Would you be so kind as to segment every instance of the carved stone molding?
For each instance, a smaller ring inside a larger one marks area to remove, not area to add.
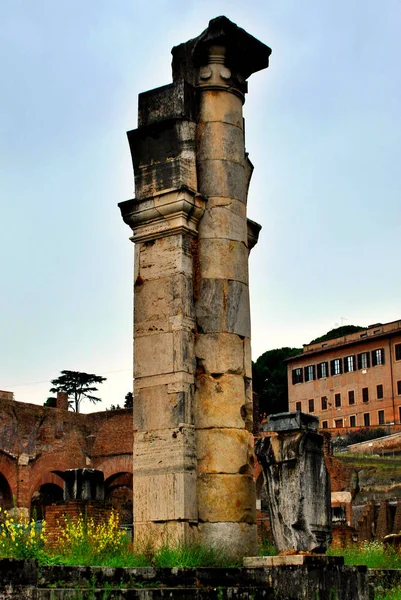
[[[144,242],[179,233],[188,233],[196,237],[199,222],[205,211],[206,200],[201,196],[186,188],[182,188],[141,200],[131,200],[119,204],[124,221],[133,229],[133,235],[130,239],[134,242]]]

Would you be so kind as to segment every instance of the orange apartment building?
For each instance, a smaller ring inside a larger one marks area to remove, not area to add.
[[[299,410],[316,415],[320,420],[321,428],[364,427],[401,423],[401,320],[388,323],[373,325],[362,331],[320,343],[305,345],[302,353],[287,360],[288,370],[289,411]]]

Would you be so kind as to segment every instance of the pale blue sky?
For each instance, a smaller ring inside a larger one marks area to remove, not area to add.
[[[401,318],[400,245],[401,55],[401,1],[339,0],[330,3],[319,0],[178,1],[94,0],[1,0],[0,5],[0,55],[2,74],[0,101],[1,294],[0,361],[0,389],[13,390],[18,401],[42,403],[48,395],[49,381],[65,369],[89,371],[109,377],[100,390],[105,405],[122,403],[131,386],[132,360],[132,270],[133,246],[116,204],[133,196],[132,166],[125,131],[137,127],[137,93],[171,82],[171,47],[201,33],[210,19],[222,13],[273,48],[270,68],[251,77],[245,107],[247,147],[255,167],[249,195],[248,216],[263,225],[260,241],[251,254],[251,288],[254,360],[267,349],[288,345],[297,347],[342,322],[364,325]]]

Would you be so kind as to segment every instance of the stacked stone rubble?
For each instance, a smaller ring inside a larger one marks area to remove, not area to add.
[[[229,544],[234,551],[253,552],[256,544],[255,493],[252,472],[252,404],[248,265],[249,250],[256,242],[260,227],[246,218],[247,193],[252,167],[245,151],[242,106],[247,88],[246,79],[254,72],[268,66],[269,48],[223,17],[218,17],[199,37],[173,49],[173,84],[140,95],[138,129],[128,133],[134,165],[136,198],[120,205],[124,221],[132,227],[135,246],[134,306],[134,425],[134,528],[136,537],[155,529],[172,537],[188,541],[200,535],[202,540]]]

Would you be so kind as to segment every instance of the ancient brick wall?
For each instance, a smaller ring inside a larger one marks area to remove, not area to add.
[[[51,408],[14,401],[2,393],[1,399],[0,426],[0,503],[10,509],[13,504],[30,510],[32,502],[44,490],[51,495],[53,489],[63,489],[63,481],[57,472],[61,472],[67,469],[88,467],[100,469],[105,472],[105,478],[115,478],[124,473],[132,474],[133,419],[131,409],[125,409],[87,414],[76,413],[58,408]],[[127,485],[126,479],[121,485]]]

